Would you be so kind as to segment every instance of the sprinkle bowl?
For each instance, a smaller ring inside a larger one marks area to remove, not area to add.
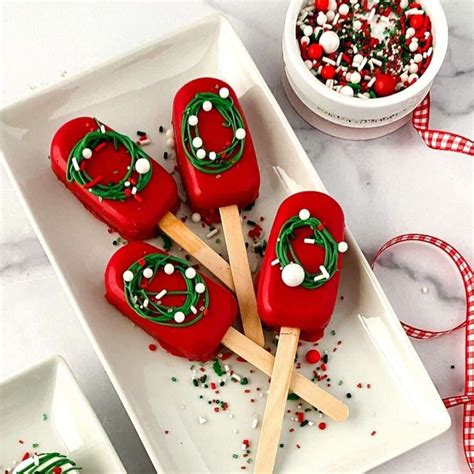
[[[296,23],[301,9],[306,0],[291,0],[287,12],[283,35],[283,55],[284,73],[283,84],[291,103],[304,119],[316,127],[327,133],[344,138],[357,139],[373,138],[385,135],[399,128],[409,120],[410,114],[428,93],[446,55],[448,40],[448,29],[445,15],[439,0],[419,0],[422,7],[431,20],[433,40],[433,53],[432,60],[427,69],[415,83],[403,90],[389,96],[370,99],[363,99],[345,96],[329,88],[311,73],[303,61],[295,34]]]

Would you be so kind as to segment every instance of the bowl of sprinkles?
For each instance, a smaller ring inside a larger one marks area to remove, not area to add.
[[[405,124],[410,119],[410,113],[426,96],[446,54],[448,38],[447,22],[439,0],[421,0],[417,1],[401,0],[291,0],[288,11],[283,39],[283,56],[285,72],[284,85],[290,100],[304,118],[317,127],[330,133],[333,126],[353,129],[346,133],[348,138],[357,138],[357,132],[363,138],[385,135]],[[334,135],[344,136],[345,132],[340,131]],[[328,126],[319,127],[324,122],[329,122]]]

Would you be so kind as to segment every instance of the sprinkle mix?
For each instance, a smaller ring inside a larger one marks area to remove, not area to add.
[[[329,88],[343,95],[364,99],[388,96],[407,88],[419,79],[431,62],[433,50],[432,44],[431,21],[419,3],[410,3],[406,0],[307,0],[299,14],[296,27],[296,34],[302,58],[310,72]]]

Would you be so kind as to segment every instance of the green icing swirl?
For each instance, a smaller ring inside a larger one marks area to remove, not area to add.
[[[186,269],[192,268],[185,260],[166,254],[156,253],[147,255],[130,266],[127,270],[133,273],[133,278],[130,282],[124,281],[124,290],[127,302],[132,309],[140,316],[161,325],[173,327],[187,327],[196,323],[204,316],[209,304],[209,292],[202,278],[197,272],[193,279],[185,276]],[[166,296],[177,295],[185,295],[185,302],[180,306],[168,306],[161,303],[154,297],[161,292],[148,291],[141,286],[144,279],[149,285],[157,274],[167,263],[171,263],[182,276],[186,284],[186,290],[175,290],[167,291]],[[183,312],[186,319],[182,322],[175,322],[174,317],[177,312]],[[153,276],[148,279],[143,276],[144,268],[150,268],[153,272]],[[195,289],[197,284],[204,284],[205,291],[199,295]],[[193,313],[191,308],[195,308],[197,314]],[[149,302],[144,305],[145,301]]]
[[[143,174],[136,173],[135,168],[135,164],[138,159],[142,158],[150,160],[147,154],[127,136],[114,131],[105,131],[102,124],[96,120],[98,126],[98,130],[89,132],[80,140],[75,145],[72,149],[69,155],[67,164],[66,177],[68,182],[75,182],[82,186],[88,188],[91,193],[103,199],[122,201],[131,196],[131,186],[126,187],[125,183],[130,181],[135,173],[138,176],[135,187],[137,193],[144,189],[151,179],[152,171],[151,162],[149,171]],[[94,152],[97,146],[104,142],[113,142],[116,151],[121,144],[126,149],[131,159],[130,164],[127,171],[120,181],[115,183],[111,183],[106,185],[95,183],[94,179],[85,171],[80,169],[76,169],[74,165],[74,160],[80,167],[80,163],[85,159],[82,154],[83,150],[87,148]]]
[[[44,453],[32,456],[19,464],[12,472],[12,474],[55,474],[59,472],[63,474],[73,471],[78,471],[83,468],[77,466],[75,462],[67,458],[65,455],[56,452],[54,453]]]
[[[245,143],[245,139],[238,139],[235,135],[236,130],[240,128],[244,128],[243,118],[235,106],[231,97],[223,98],[217,94],[208,92],[210,93],[198,93],[189,103],[185,109],[183,115],[181,129],[181,138],[186,155],[191,164],[196,168],[201,171],[208,174],[218,174],[226,171],[233,167],[242,157]],[[232,141],[228,147],[220,151],[215,151],[216,155],[216,160],[210,160],[208,152],[213,150],[206,150],[206,158],[200,159],[197,155],[197,149],[193,146],[192,142],[195,137],[200,137],[198,124],[194,126],[189,124],[189,117],[193,115],[197,117],[205,101],[210,101],[215,109],[220,113],[224,120],[223,127],[232,127],[233,137]]]
[[[315,216],[307,219],[303,220],[298,216],[294,216],[286,221],[282,227],[276,245],[276,256],[280,264],[283,268],[290,263],[295,263],[303,266],[297,257],[292,245],[291,240],[295,238],[294,230],[301,227],[309,226],[313,231],[315,244],[324,248],[325,254],[323,264],[330,276],[328,279],[321,279],[315,282],[314,278],[321,275],[320,273],[314,274],[310,273],[305,270],[305,277],[301,286],[308,289],[315,289],[320,287],[326,283],[337,271],[338,245],[330,233]]]

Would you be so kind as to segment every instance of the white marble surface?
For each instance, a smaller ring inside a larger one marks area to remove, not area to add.
[[[88,3],[3,3],[1,7],[2,60],[1,86],[3,105],[29,95],[32,91],[68,77],[109,58],[138,46],[216,9],[227,15],[252,55],[329,190],[345,207],[348,223],[369,260],[377,248],[390,237],[405,232],[429,233],[446,240],[459,249],[469,261],[473,262],[473,162],[469,157],[428,150],[409,125],[387,138],[369,142],[347,142],[331,138],[312,129],[296,115],[287,102],[280,83],[280,41],[286,6],[286,1],[238,1],[223,0],[206,2]],[[153,469],[130,421],[75,315],[5,175],[1,168],[0,290],[1,294],[1,378],[6,377],[54,353],[62,354],[70,364],[129,472],[148,473]],[[388,257],[378,271],[384,288],[401,318],[421,325],[442,328],[462,320],[464,313],[463,293],[458,276],[446,259],[430,249],[414,247],[400,250]],[[472,137],[474,111],[473,0],[444,0],[450,31],[450,44],[448,54],[432,93],[432,124]],[[444,435],[376,469],[380,473],[416,472],[467,472],[461,445],[462,408],[451,410],[454,425]],[[442,396],[459,393],[463,386],[463,334],[459,332],[440,340],[414,343]]]

